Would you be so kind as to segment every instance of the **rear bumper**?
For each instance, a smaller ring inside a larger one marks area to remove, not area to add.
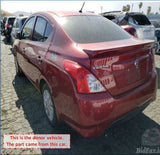
[[[107,130],[114,126],[115,126],[124,122],[128,121],[136,116],[146,108],[152,101],[153,100],[150,100],[148,101],[142,105],[131,111],[124,115],[120,117],[116,120],[112,122],[109,124],[106,122],[105,122],[101,124],[99,124],[95,126],[87,128],[83,127],[79,127],[79,129],[77,125],[75,128],[82,136],[87,137],[95,137],[99,136],[104,133],[105,130],[107,129]],[[72,125],[71,126],[74,128]]]
[[[112,123],[109,128],[116,125],[120,124],[129,120],[136,116],[144,110],[152,101],[153,100],[150,100],[148,101],[142,105],[133,110],[121,117],[117,120]]]
[[[112,96],[108,92],[104,93],[94,94],[88,95],[80,94],[76,94],[75,98],[76,103],[74,102],[72,107],[75,107],[75,109],[72,108],[72,116],[71,114],[69,118],[67,115],[63,115],[62,121],[63,120],[82,135],[82,136],[87,137],[93,137],[101,135],[109,126],[118,120],[124,120],[128,119],[132,116],[133,117],[134,116],[145,108],[151,101],[155,100],[156,96],[157,84],[157,76],[156,72],[153,72],[150,80],[146,83],[127,93],[117,97],[116,98]]]

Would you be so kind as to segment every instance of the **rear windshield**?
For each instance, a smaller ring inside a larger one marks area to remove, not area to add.
[[[9,18],[8,20],[8,24],[11,25],[13,25],[15,18]]]
[[[110,20],[116,19],[115,18],[114,16],[107,15],[109,16],[105,15],[104,17]]]
[[[154,21],[151,20],[152,26],[153,24],[155,28],[160,28],[160,21],[156,21],[152,20]]]
[[[121,28],[117,25],[105,18],[101,16],[96,16],[90,15],[86,16],[82,15],[83,16],[75,16],[59,17],[62,18],[58,20],[58,21],[62,27],[66,32],[72,40],[78,43],[93,43],[111,41],[127,39],[131,38],[131,36]]]
[[[140,25],[151,25],[150,21],[148,19],[145,15],[133,15],[132,17],[135,23],[135,24]]]

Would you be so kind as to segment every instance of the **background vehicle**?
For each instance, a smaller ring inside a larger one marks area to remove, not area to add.
[[[11,35],[10,37],[10,35],[12,30],[13,22],[14,24],[15,17],[9,16],[8,16],[5,23],[5,29],[4,34],[8,43],[10,40]]]
[[[140,38],[141,39],[147,39],[154,40],[155,42],[155,52],[158,53],[159,51],[159,47],[156,36],[155,35],[155,30],[154,26],[153,26],[145,15],[141,13],[129,12],[131,13],[114,12],[107,12],[102,14],[103,16],[113,21],[119,25],[129,25],[135,28],[136,32],[136,37]]]
[[[154,58],[152,46],[155,43],[151,40],[142,40],[131,37],[129,34],[117,25],[102,16],[88,13],[72,12],[59,12],[41,12],[31,15],[26,21],[19,35],[19,39],[12,45],[15,52],[15,61],[17,74],[19,75],[23,72],[39,91],[42,92],[45,112],[50,122],[55,126],[58,121],[64,121],[85,137],[90,137],[97,136],[103,133],[106,128],[116,121],[125,117],[135,115],[141,111],[151,102],[155,99],[157,87],[157,75],[154,63]]]
[[[120,21],[124,18],[124,14],[120,11],[115,11],[111,12],[105,12],[101,14],[101,15],[110,20],[119,25]],[[137,34],[135,33],[136,31],[132,26],[128,25],[125,25],[121,26],[121,27],[130,34],[134,36]]]
[[[155,34],[157,38],[159,45],[160,47],[160,14],[156,14],[154,15],[149,15],[147,16],[150,21],[152,24],[153,26],[154,24],[155,30]],[[160,49],[159,48],[159,50],[160,50]],[[160,54],[160,51],[159,52]]]
[[[11,33],[11,41],[12,45],[13,43],[17,37],[17,34],[20,32],[23,25],[25,21],[28,17],[17,17],[14,21],[13,27]]]
[[[8,17],[4,17],[2,21],[1,19],[1,34],[4,35],[5,31],[5,25],[7,18]]]

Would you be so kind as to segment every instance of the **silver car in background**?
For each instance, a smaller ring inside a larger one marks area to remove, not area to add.
[[[24,17],[16,17],[16,19],[14,21],[11,34],[11,43],[13,44],[15,40],[17,37],[17,35],[21,30],[24,23],[28,17],[26,16],[22,16]]]
[[[157,40],[157,37],[155,35],[155,29],[154,25],[152,25],[148,18],[143,14],[141,13],[129,13],[125,15],[128,16],[128,21],[129,25],[130,25],[136,29],[136,34],[137,38],[144,39],[156,40],[155,41],[155,52],[158,53],[159,53],[159,44]]]
[[[154,25],[152,25],[148,18],[143,14],[141,13],[132,12],[126,13],[119,11],[114,11],[110,12],[106,12],[101,14],[103,16],[111,20],[117,24],[121,26],[124,25],[129,25],[133,27],[136,31],[136,32],[135,36],[140,39],[145,39],[154,40],[155,42],[154,49],[155,47],[155,53],[159,53],[159,44],[155,35],[155,29]]]
[[[155,34],[157,38],[157,39],[160,47],[160,14],[151,14],[147,16],[148,18],[152,24],[153,26],[154,24],[155,30]],[[160,53],[160,48],[159,50],[159,55]]]

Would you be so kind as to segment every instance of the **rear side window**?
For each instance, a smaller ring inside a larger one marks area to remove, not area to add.
[[[131,38],[131,36],[121,28],[117,25],[105,18],[101,16],[97,16],[91,15],[86,16],[82,15],[83,16],[75,16],[59,17],[61,18],[57,20],[72,40],[78,43],[93,43],[111,41],[127,39]]]
[[[38,41],[43,42],[48,39],[49,35],[51,34],[53,30],[51,25],[43,18],[42,17],[38,17],[36,22],[34,31],[32,39],[34,41]]]
[[[43,41],[44,38],[43,38],[46,26],[47,22],[46,20],[40,17],[38,17],[36,21],[34,32],[33,34],[33,38],[31,38],[35,41]]]
[[[47,24],[44,36],[45,40],[47,40],[50,35],[53,31],[53,30],[52,26],[48,23]]]
[[[24,27],[23,26],[22,35],[23,39],[29,39],[30,36],[33,29],[34,21],[35,18],[33,17],[31,17],[26,23]]]
[[[15,18],[9,18],[8,20],[8,24],[11,25],[13,25]]]

